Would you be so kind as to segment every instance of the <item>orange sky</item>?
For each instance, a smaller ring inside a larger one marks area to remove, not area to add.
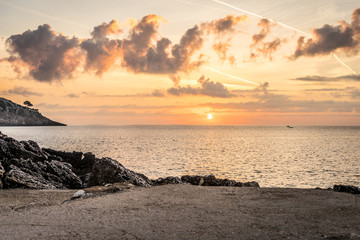
[[[144,1],[140,4],[127,0],[101,3],[97,1],[51,2],[41,5],[36,1],[13,1],[1,1],[0,20],[8,23],[0,32],[0,95],[19,104],[28,100],[45,115],[55,120],[71,125],[103,124],[107,125],[130,124],[235,124],[244,125],[360,125],[360,55],[360,9],[357,1],[296,1],[269,1],[261,0],[242,3],[234,1]],[[214,119],[206,118],[210,112]]]

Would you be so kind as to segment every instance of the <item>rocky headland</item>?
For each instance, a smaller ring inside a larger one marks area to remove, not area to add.
[[[0,97],[0,126],[66,126],[66,125],[49,119],[45,117],[36,109],[31,108],[19,105],[7,99]]]

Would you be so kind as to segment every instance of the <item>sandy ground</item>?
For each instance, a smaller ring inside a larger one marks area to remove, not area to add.
[[[69,201],[75,191],[45,190],[0,190],[0,239],[160,239],[360,239],[360,196],[324,190],[251,188],[219,187],[204,187],[188,185],[167,185],[153,188],[143,188],[135,187],[121,192],[88,198]]]

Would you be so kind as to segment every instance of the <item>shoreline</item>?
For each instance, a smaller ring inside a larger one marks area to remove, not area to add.
[[[196,186],[188,184],[170,184],[148,188],[134,186],[115,193],[100,195],[68,201],[77,190],[45,190],[11,189],[0,191],[0,230],[3,239],[264,239],[360,239],[360,195],[354,195],[320,189],[272,188],[246,188],[230,187]]]

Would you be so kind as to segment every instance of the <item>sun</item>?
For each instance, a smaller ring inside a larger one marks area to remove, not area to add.
[[[213,119],[213,116],[210,112],[207,116],[207,117],[209,120]]]

